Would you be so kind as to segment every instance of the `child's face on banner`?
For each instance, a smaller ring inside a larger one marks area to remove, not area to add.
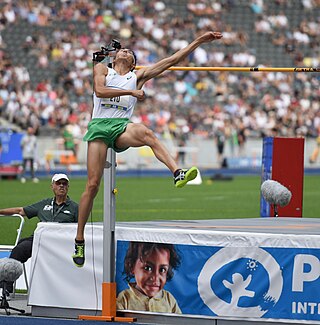
[[[145,260],[138,259],[136,262],[132,272],[135,276],[137,287],[140,291],[149,297],[155,296],[158,292],[162,290],[167,280],[167,275],[169,268],[170,254],[168,250],[164,249],[157,249],[145,258]]]

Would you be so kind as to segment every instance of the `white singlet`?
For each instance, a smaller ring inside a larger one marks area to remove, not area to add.
[[[94,107],[93,110],[92,118],[128,118],[128,120],[132,116],[135,104],[136,104],[137,98],[129,95],[115,97],[109,98],[100,98],[96,96],[94,91],[93,96]],[[110,88],[126,90],[135,90],[137,85],[137,78],[135,73],[131,71],[124,75],[119,75],[113,68],[108,68],[108,74],[106,77],[106,81],[105,85]]]

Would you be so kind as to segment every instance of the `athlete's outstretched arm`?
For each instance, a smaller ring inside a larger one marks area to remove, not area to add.
[[[170,56],[152,65],[139,70],[136,72],[137,78],[137,89],[141,89],[145,82],[159,75],[170,67],[180,62],[184,59],[198,47],[202,44],[210,42],[214,40],[220,39],[224,36],[219,32],[206,32],[206,33],[198,37],[193,41],[189,45]]]

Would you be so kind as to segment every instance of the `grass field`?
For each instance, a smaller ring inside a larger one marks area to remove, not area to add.
[[[230,218],[255,218],[260,216],[260,177],[254,176],[237,176],[231,181],[211,181],[207,178],[203,178],[203,185],[191,185],[181,189],[175,189],[170,178],[163,177],[149,178],[129,178],[117,177],[117,183],[118,193],[116,201],[116,221],[163,220],[184,220]],[[49,179],[42,179],[37,185],[30,182],[23,184],[15,180],[0,180],[0,208],[19,206],[25,206],[36,202],[44,198],[53,196]],[[320,176],[305,176],[304,185],[303,217],[320,217]],[[16,235],[15,229],[16,219],[1,216],[0,221],[0,244],[13,243]],[[85,185],[85,179],[76,178],[71,180],[69,195],[74,200],[78,202]],[[103,185],[102,184],[93,208],[93,221],[103,221]],[[34,218],[26,221],[24,229],[23,236],[29,236],[35,229],[38,219]]]

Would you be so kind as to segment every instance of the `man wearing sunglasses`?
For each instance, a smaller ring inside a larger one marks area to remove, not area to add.
[[[30,219],[37,216],[41,222],[77,223],[78,219],[78,204],[70,199],[68,195],[69,185],[70,182],[68,176],[64,174],[56,174],[52,177],[51,186],[54,196],[50,198],[47,198],[33,204],[23,207],[17,207],[0,209],[0,215],[8,215],[19,214]],[[11,252],[9,257],[24,263],[30,258],[32,253],[33,235],[31,236],[20,240]],[[6,288],[10,294],[13,290],[13,283],[7,283]],[[1,289],[1,282],[0,287]]]

